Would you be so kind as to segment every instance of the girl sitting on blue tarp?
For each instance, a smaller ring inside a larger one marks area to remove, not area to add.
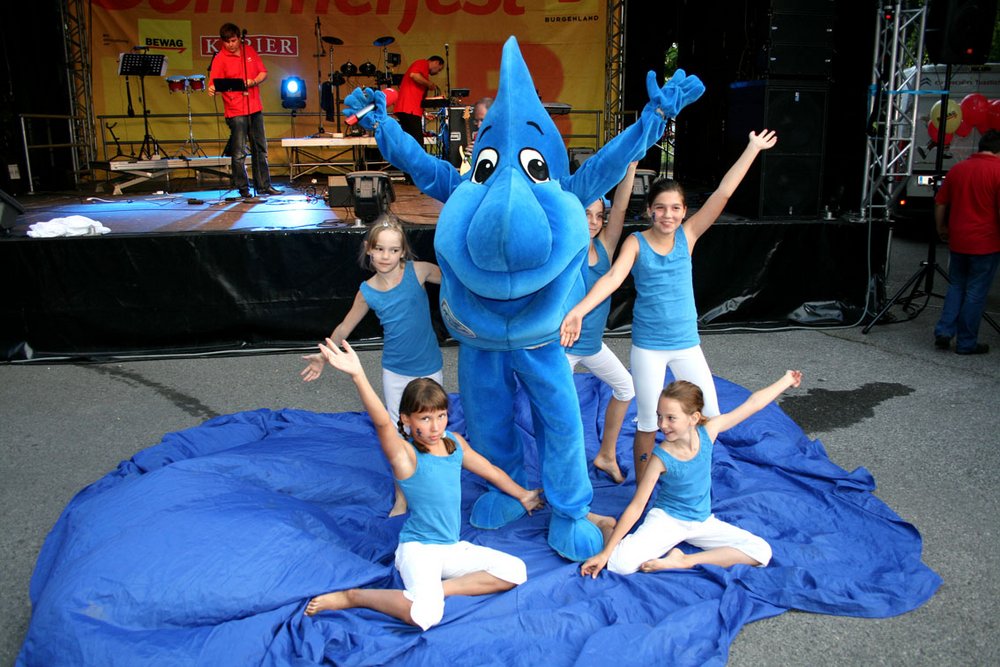
[[[448,396],[437,381],[427,378],[413,379],[404,389],[399,408],[400,422],[410,433],[395,425],[368,380],[356,354],[346,340],[342,341],[343,351],[337,349],[335,342],[329,337],[319,350],[330,365],[350,376],[375,427],[384,454],[396,480],[408,499],[410,513],[401,530],[394,561],[406,589],[352,589],[321,594],[308,603],[305,614],[360,607],[377,610],[426,630],[442,620],[446,595],[481,595],[509,590],[527,580],[526,566],[520,558],[494,549],[460,540],[461,468],[467,469],[518,500],[528,513],[541,506],[540,489],[525,489],[471,448],[461,435],[448,431]]]
[[[650,572],[667,569],[687,569],[703,563],[726,567],[738,564],[764,566],[771,560],[771,547],[760,537],[716,518],[712,512],[711,479],[712,450],[718,434],[733,427],[764,408],[788,388],[801,385],[801,371],[790,370],[775,383],[754,393],[734,410],[712,418],[703,417],[704,400],[701,388],[682,379],[672,382],[661,392],[657,408],[657,422],[665,440],[655,447],[634,494],[601,552],[583,563],[580,574],[595,577],[605,567],[618,574],[630,574],[640,570]],[[662,483],[654,504],[635,534],[627,535],[640,517],[658,480]],[[687,555],[675,546],[682,541],[705,550]]]

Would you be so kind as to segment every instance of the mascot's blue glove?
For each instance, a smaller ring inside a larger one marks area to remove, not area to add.
[[[652,110],[666,119],[676,117],[683,108],[698,99],[705,92],[705,87],[698,77],[693,75],[687,76],[683,69],[678,69],[662,88],[658,86],[655,72],[651,71],[647,73],[646,84],[650,101],[646,106],[646,110]]]
[[[349,117],[371,104],[375,105],[374,109],[358,119],[358,125],[367,130],[372,131],[382,122],[388,118],[385,95],[382,91],[358,87],[344,99],[343,115]]]

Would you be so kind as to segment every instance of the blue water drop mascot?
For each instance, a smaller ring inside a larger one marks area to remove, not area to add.
[[[346,97],[344,114],[351,115],[373,103],[375,109],[359,119],[363,127],[373,131],[384,158],[409,174],[422,192],[444,203],[435,232],[435,249],[442,274],[440,309],[450,334],[459,342],[459,383],[470,439],[477,449],[522,485],[526,484],[523,454],[513,423],[515,388],[521,386],[530,403],[545,498],[552,511],[548,535],[549,546],[565,558],[582,562],[604,546],[600,530],[587,519],[593,492],[588,473],[580,411],[570,368],[559,342],[559,327],[565,315],[585,294],[582,270],[586,260],[589,237],[584,207],[603,195],[622,179],[629,163],[642,157],[664,134],[666,122],[705,90],[698,78],[679,71],[661,88],[653,71],[647,74],[648,101],[637,121],[594,154],[571,176],[565,143],[539,99],[515,38],[510,36],[503,48],[498,93],[478,132],[472,157],[473,168],[464,175],[448,162],[431,156],[386,113],[385,94],[361,87]],[[491,488],[474,503],[470,523],[481,528],[499,528],[522,516],[525,509],[515,500]]]

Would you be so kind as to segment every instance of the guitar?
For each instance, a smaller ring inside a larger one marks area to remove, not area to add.
[[[466,146],[459,146],[459,152],[461,159],[459,169],[461,175],[465,175],[471,168],[471,152],[467,156],[465,150]],[[469,140],[473,140],[470,126],[471,108],[467,106],[463,108],[463,116],[465,131],[465,135]]]

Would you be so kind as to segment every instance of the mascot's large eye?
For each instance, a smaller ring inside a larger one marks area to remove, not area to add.
[[[492,148],[483,148],[480,152],[476,162],[471,180],[476,183],[481,184],[488,180],[495,170],[498,162],[498,154],[496,150]]]
[[[543,156],[535,149],[528,148],[521,150],[520,157],[520,162],[522,167],[531,179],[536,183],[545,182],[549,180],[549,170],[546,162]]]

